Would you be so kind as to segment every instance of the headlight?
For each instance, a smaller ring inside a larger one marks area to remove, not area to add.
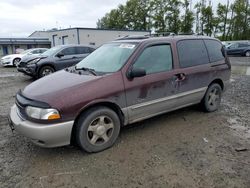
[[[32,60],[27,63],[28,65],[37,63],[37,62],[41,60],[39,58],[37,59]]]
[[[45,109],[36,107],[28,106],[27,106],[25,110],[27,115],[32,118],[36,119],[47,120],[51,120],[60,119],[60,115],[58,111],[55,109]]]
[[[10,60],[12,58],[10,57],[5,57],[7,58],[2,58],[2,60]]]

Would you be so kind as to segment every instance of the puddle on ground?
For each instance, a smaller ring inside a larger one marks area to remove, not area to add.
[[[248,66],[232,66],[232,72],[233,74],[244,75],[250,75],[250,67]]]

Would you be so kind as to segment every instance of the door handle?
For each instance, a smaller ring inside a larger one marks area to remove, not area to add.
[[[177,73],[179,74],[175,74],[174,78],[176,82],[178,82],[182,81],[186,79],[186,75],[183,73]]]
[[[78,57],[74,56],[71,58],[74,59]]]

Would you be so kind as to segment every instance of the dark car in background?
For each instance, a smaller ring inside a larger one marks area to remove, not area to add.
[[[121,126],[136,122],[164,113],[188,106],[200,103],[206,112],[213,112],[219,108],[222,94],[229,82],[231,65],[220,41],[210,37],[186,36],[175,36],[158,38],[151,37],[139,38],[126,38],[108,43],[100,47],[75,66],[62,70],[38,80],[29,85],[16,95],[16,104],[11,108],[10,117],[10,126],[22,134],[30,138],[35,144],[45,147],[53,147],[67,145],[71,143],[76,143],[84,150],[88,152],[97,152],[111,147],[115,142],[119,134]]]
[[[240,42],[235,42],[233,43],[232,43],[226,46],[226,51],[228,55],[240,55],[250,57],[250,43],[244,42],[246,43]]]
[[[22,59],[17,68],[18,71],[35,78],[40,78],[44,76],[48,75],[54,72],[62,69],[68,67],[75,65],[95,50],[94,48],[89,46],[83,45],[59,45],[48,50],[42,54],[38,56],[34,57],[27,57]]]

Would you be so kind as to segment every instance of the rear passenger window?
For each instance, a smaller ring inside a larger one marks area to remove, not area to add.
[[[210,62],[212,62],[219,61],[224,59],[223,50],[224,50],[222,44],[220,42],[213,40],[204,40],[207,48],[210,60]]]
[[[68,48],[67,48],[63,50],[62,51],[63,54],[66,55],[72,55],[76,54],[75,47],[70,47]]]
[[[159,45],[155,46],[152,46],[145,49],[136,61],[133,67],[145,69],[147,74],[155,73],[160,72],[167,71],[172,69],[172,56],[171,49],[170,45]]]
[[[204,42],[201,40],[182,40],[177,43],[178,54],[180,65],[182,68],[205,64],[209,63],[209,61],[207,51]]]
[[[248,47],[250,45],[243,43],[239,43],[239,47]]]

